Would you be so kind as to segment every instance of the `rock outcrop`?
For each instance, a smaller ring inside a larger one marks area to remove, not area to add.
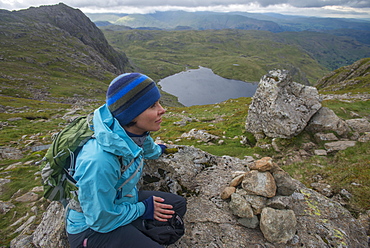
[[[355,145],[357,141],[360,142],[368,142],[370,139],[370,122],[365,118],[357,118],[346,120],[340,118],[330,109],[326,107],[321,107],[321,96],[318,95],[316,88],[302,85],[293,82],[287,71],[275,70],[262,77],[255,95],[249,109],[245,126],[247,131],[253,133],[256,139],[260,140],[267,136],[273,138],[291,138],[297,135],[304,130],[313,134],[317,143],[327,142],[324,145],[325,149],[319,149],[314,151],[314,155],[326,155],[329,153],[339,151]],[[262,148],[272,147],[278,152],[280,151],[273,139],[271,144],[256,144]],[[248,139],[240,142],[249,146]],[[354,117],[358,117],[355,113],[351,113]]]
[[[81,11],[77,9],[74,9],[60,2],[58,5],[42,6],[35,8],[31,8],[13,13],[16,15],[32,19],[42,23],[48,23],[61,29],[67,32],[72,36],[78,39],[86,45],[92,48],[113,64],[116,68],[108,66],[105,69],[113,73],[118,74],[128,71],[128,69],[132,69],[127,57],[124,53],[115,51],[108,43],[100,29]],[[95,55],[94,60],[100,60],[102,59]],[[104,62],[99,62],[104,65]]]
[[[115,51],[105,38],[104,34],[79,10],[67,6],[61,3],[57,5],[40,7],[17,11],[0,10],[0,42],[5,49],[0,56],[2,67],[0,74],[2,86],[2,94],[15,97],[23,97],[38,100],[74,104],[81,101],[86,102],[96,101],[105,94],[107,85],[117,74],[134,70],[124,53]],[[1,121],[0,127],[7,124]],[[0,106],[0,111],[4,110]]]
[[[221,157],[211,155],[198,149],[186,146],[177,146],[172,149],[173,152],[157,160],[147,162],[144,173],[143,189],[166,191],[183,195],[188,199],[188,210],[185,217],[186,227],[186,235],[175,244],[168,247],[190,247],[194,248],[215,247],[326,247],[368,247],[366,232],[359,222],[341,205],[310,189],[293,179],[285,172],[274,164],[271,159],[265,158],[261,161],[243,160],[227,156]],[[41,223],[32,236],[21,236],[12,242],[14,248],[18,242],[24,244],[31,240],[36,247],[66,247],[63,232],[61,205],[54,203],[49,206]],[[257,176],[259,182],[254,183],[259,188],[270,188],[269,192],[275,191],[274,195],[269,193],[264,196],[258,195],[248,186],[248,192],[243,188],[247,185],[246,175],[254,171],[261,173],[270,173],[274,179],[265,184],[263,177]],[[231,200],[221,194],[226,187],[235,188],[235,193],[231,193]]]
[[[275,70],[262,77],[260,81],[251,105],[250,105],[246,122],[246,130],[255,134],[262,134],[273,138],[277,137],[284,138],[290,138],[297,135],[304,129],[311,118],[321,107],[321,102],[316,88],[299,84],[292,81],[288,71]]]
[[[351,130],[346,122],[339,118],[331,109],[324,107],[323,106],[320,110],[315,113],[311,119],[307,124],[306,130],[314,133],[321,132],[333,131],[337,133],[337,135],[338,135],[342,137],[346,137]]]

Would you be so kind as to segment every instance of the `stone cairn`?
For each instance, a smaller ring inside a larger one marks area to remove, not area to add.
[[[269,157],[264,157],[253,164],[249,166],[249,172],[240,171],[234,173],[233,178],[228,187],[225,188],[221,194],[221,199],[229,201],[229,206],[233,214],[239,217],[238,222],[242,225],[248,228],[255,228],[259,227],[265,238],[272,243],[279,243],[284,244],[293,238],[296,232],[297,219],[293,210],[289,209],[291,200],[291,196],[298,187],[299,182],[296,182]]]

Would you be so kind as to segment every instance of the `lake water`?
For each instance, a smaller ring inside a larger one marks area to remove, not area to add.
[[[165,78],[158,82],[162,88],[162,90],[173,95],[178,97],[179,102],[186,106],[198,105],[215,104],[230,99],[242,97],[252,97],[257,89],[258,83],[252,83],[236,80],[226,79],[214,74],[212,70],[201,66],[199,69],[193,69],[185,71],[179,73]]]

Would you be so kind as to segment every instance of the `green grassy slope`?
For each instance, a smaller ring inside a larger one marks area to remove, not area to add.
[[[281,38],[284,43],[298,46],[305,50],[313,58],[330,71],[337,69],[343,66],[350,65],[361,58],[370,57],[370,44],[364,44],[351,37],[345,36],[337,36],[327,33],[303,31],[305,32],[289,32],[279,33],[277,36]]]
[[[317,82],[317,87],[321,92],[326,94],[329,93],[370,93],[370,58],[365,58],[357,61],[353,64],[348,66],[342,67],[332,72],[321,79]]]
[[[275,34],[264,31],[227,30],[183,31],[148,31],[138,30],[116,31],[103,30],[105,35],[112,46],[125,52],[134,64],[157,80],[188,68],[197,68],[201,66],[210,68],[217,74],[223,77],[247,81],[258,81],[262,75],[274,68],[288,69],[296,73],[295,78],[298,82],[306,83],[308,79],[312,85],[318,79],[325,75],[329,71],[301,48],[294,45],[288,45],[281,42]]]
[[[76,98],[80,97],[91,98],[99,97],[104,93],[109,82],[115,75],[105,69],[113,66],[103,56],[90,47],[85,45],[79,40],[61,29],[49,24],[36,21],[12,14],[6,11],[0,11],[0,27],[1,25],[0,40],[1,47],[0,56],[0,69],[1,94],[9,96],[38,99],[46,99],[60,101],[65,101],[66,98]]]

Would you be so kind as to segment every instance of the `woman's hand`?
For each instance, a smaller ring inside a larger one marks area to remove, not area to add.
[[[166,222],[168,218],[169,220],[175,212],[172,210],[173,206],[168,204],[163,204],[162,202],[166,201],[163,198],[159,197],[153,196],[154,204],[154,219],[160,221]]]

